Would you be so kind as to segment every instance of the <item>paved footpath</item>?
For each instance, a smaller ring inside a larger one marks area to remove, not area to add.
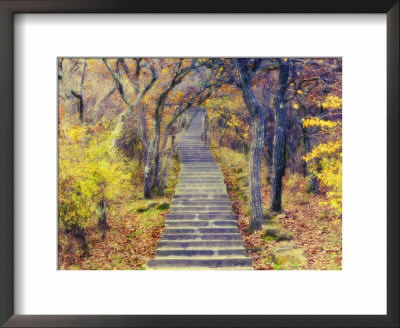
[[[252,268],[252,259],[247,257],[242,239],[237,226],[236,217],[232,211],[232,205],[228,196],[222,172],[209,150],[201,139],[203,114],[199,111],[194,117],[189,127],[179,142],[178,147],[180,162],[180,172],[178,182],[169,213],[166,218],[164,230],[156,249],[155,258],[147,262],[147,269],[224,269],[228,270],[237,269],[247,270]]]

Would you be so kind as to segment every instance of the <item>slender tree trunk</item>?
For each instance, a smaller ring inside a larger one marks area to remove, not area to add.
[[[288,153],[287,137],[286,130],[284,133],[283,154],[283,171],[282,176],[285,176],[286,168],[287,167]]]
[[[203,140],[205,145],[207,145],[207,123],[208,119],[207,112],[204,108],[203,117]]]
[[[273,133],[267,132],[266,143],[267,150],[266,152],[267,172],[267,183],[270,184],[271,184],[272,179],[273,165]]]
[[[309,168],[310,164],[308,164],[305,160],[304,162],[304,176],[308,176],[309,178],[309,182],[308,180],[309,186],[309,191],[314,194],[320,193],[319,192],[319,182],[316,176],[311,173]],[[310,152],[311,151],[311,147],[309,137],[308,137],[306,129],[303,129],[303,140],[306,154]]]
[[[219,138],[218,147],[219,150],[221,148],[224,135],[224,134],[222,131]]]
[[[273,125],[274,127],[275,121],[274,114],[270,106],[269,100],[270,98],[268,93],[268,99],[266,103],[266,107],[265,128],[265,144],[266,150],[265,155],[266,153],[267,173],[267,184],[271,184],[272,178],[272,174],[273,168],[272,170],[273,158],[273,148],[274,130]]]
[[[83,255],[84,257],[88,257],[90,256],[89,247],[86,240],[85,233],[85,229],[76,224],[73,224],[71,227],[71,231],[74,237],[79,239],[81,242],[81,247],[83,251]]]
[[[248,159],[249,147],[247,143],[243,142],[243,149],[245,157],[245,160],[248,161]]]
[[[212,122],[213,121],[209,120],[209,130],[208,143],[208,147],[211,147],[212,139]]]
[[[71,94],[76,98],[72,98],[74,99],[74,103],[76,107],[76,110],[79,116],[80,121],[83,122],[83,111],[84,111],[82,95],[72,90],[71,89]]]
[[[99,204],[99,211],[98,224],[99,228],[102,233],[102,238],[105,239],[106,232],[107,226],[107,219],[106,212],[107,200],[106,198],[102,198]]]
[[[175,135],[172,135],[171,138],[171,147],[165,166],[163,173],[162,179],[160,185],[160,191],[161,195],[164,195],[164,191],[166,186],[166,182],[167,180],[169,167],[173,157],[176,147],[175,139]]]
[[[162,172],[162,166],[165,153],[166,147],[168,140],[168,134],[167,130],[166,130],[163,136],[163,142],[161,146],[161,149],[159,149],[159,143],[160,145],[159,137],[157,143],[158,147],[155,160],[155,167],[153,187],[160,187],[161,178]]]
[[[149,143],[146,154],[145,158],[144,175],[144,197],[149,200],[152,196],[152,164],[153,156],[155,141],[156,141],[154,136],[153,138]]]
[[[263,111],[258,102],[251,88],[251,78],[248,72],[246,59],[237,59],[238,66],[239,84],[242,92],[244,101],[251,117],[252,135],[250,161],[250,191],[250,230],[260,230],[264,221],[262,208],[261,189],[261,160],[264,143],[264,118]]]
[[[252,139],[251,143],[250,166],[250,214],[251,218],[250,225],[250,230],[256,230],[261,229],[264,220],[263,215],[262,209],[261,186],[261,161],[264,142],[264,126],[263,122],[259,116],[255,116],[252,121]]]
[[[160,161],[163,159],[160,159],[160,128],[156,128],[158,127],[156,125],[155,132],[155,139],[156,137],[155,145],[155,154],[154,169],[153,174],[154,172],[153,184],[152,182],[153,187],[155,187],[157,182],[157,177],[159,176],[160,166]]]
[[[272,197],[271,210],[276,211],[281,211],[282,207],[281,205],[282,189],[282,179],[284,171],[284,158],[285,126],[285,94],[287,87],[287,83],[289,72],[289,62],[280,59],[279,88],[277,96],[275,100],[275,130],[273,150],[273,164],[272,187]]]

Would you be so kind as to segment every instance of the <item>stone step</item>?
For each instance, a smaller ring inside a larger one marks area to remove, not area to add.
[[[212,187],[210,188],[216,189],[220,188],[221,189],[226,188],[226,185],[222,182],[217,182],[219,181],[213,182],[200,182],[202,181],[195,182],[191,182],[191,183],[183,181],[180,181],[176,186],[176,188],[196,189],[203,189],[207,187]]]
[[[207,151],[202,152],[196,151],[196,152],[192,150],[184,151],[180,150],[180,159],[204,159],[202,158],[208,159],[213,161],[214,165],[216,165],[216,162],[214,158],[210,153],[211,152]]]
[[[232,208],[230,204],[228,203],[217,203],[215,204],[197,203],[193,202],[192,205],[188,205],[186,201],[186,204],[172,203],[170,213],[177,213],[188,214],[185,208],[192,207],[198,208],[203,208],[207,211],[196,212],[192,214],[198,214],[221,212],[221,210],[219,209],[223,209],[222,213],[223,212],[228,212],[226,211],[232,212]],[[215,208],[215,211],[214,209],[210,210],[210,208]],[[179,211],[175,211],[176,208]]]
[[[235,267],[239,268],[248,269],[252,269],[252,259],[244,256],[242,257],[233,258],[225,259],[224,258],[218,259],[201,258],[191,259],[156,259],[148,261],[147,267],[152,268],[190,268],[203,268],[207,269],[212,268],[224,268],[231,269]]]
[[[201,213],[204,212],[232,212],[232,206],[187,206],[183,205],[185,206],[175,206],[171,207],[170,213],[185,212],[191,211],[195,214]]]
[[[165,222],[165,226],[168,227],[237,227],[237,221],[235,220],[166,220]]]
[[[183,169],[189,169],[193,170],[202,169],[216,169],[220,170],[220,169],[219,165],[215,162],[213,163],[207,163],[209,164],[204,163],[192,164],[194,163],[182,164],[181,167]]]
[[[206,257],[216,257],[221,256],[226,258],[227,257],[246,256],[246,251],[242,246],[241,248],[219,249],[211,249],[213,248],[205,249],[157,249],[155,253],[156,258],[167,257],[187,257],[192,258],[197,256]]]
[[[197,169],[196,170],[192,169],[181,169],[179,174],[178,177],[186,177],[186,176],[194,178],[196,176],[194,175],[199,175],[200,178],[206,178],[210,179],[216,176],[224,177],[222,171],[218,169]]]
[[[210,153],[211,152],[207,149],[200,149],[188,148],[186,149],[178,148],[180,153],[180,155],[191,156],[205,156],[210,157],[214,159]]]
[[[209,164],[214,164],[215,162],[216,161],[212,158],[204,157],[194,157],[190,156],[190,158],[186,158],[185,156],[180,156],[180,163],[181,161],[182,165],[186,165],[186,163],[191,164],[189,163],[203,164],[206,166],[211,166],[211,168],[215,168],[215,166]]]
[[[193,199],[200,200],[229,200],[229,196],[226,194],[216,194],[212,195],[198,194],[187,195],[189,194],[185,195],[174,195],[173,199],[176,200],[195,200]]]
[[[192,170],[211,169],[216,169],[220,170],[221,169],[218,164],[214,161],[214,163],[206,164],[207,163],[191,164],[192,163],[186,164],[182,164],[182,169],[188,170]]]
[[[203,170],[197,172],[189,171],[185,171],[181,172],[178,176],[178,178],[193,179],[207,179],[211,180],[215,178],[218,178],[223,179],[224,177],[222,173],[218,171],[212,172],[206,172]]]
[[[220,240],[243,240],[238,232],[236,233],[226,233],[204,234],[194,234],[190,233],[186,234],[182,233],[174,234],[167,234],[163,233],[160,240],[164,241],[165,240],[179,240],[183,241],[200,240],[211,240],[215,241]]]
[[[170,213],[166,216],[164,229],[157,246],[154,259],[147,262],[149,269],[202,269],[245,270],[252,269],[252,259],[246,256],[246,251],[238,228],[236,215],[232,211],[232,204],[227,193],[223,174],[210,151],[201,140],[203,129],[203,113],[190,109],[189,112],[195,115],[186,131],[181,137],[177,146],[179,152],[180,168],[179,178],[171,205]]]
[[[208,181],[196,180],[188,180],[180,179],[177,185],[182,186],[199,186],[203,185],[203,186],[222,187],[226,187],[226,185],[222,179],[220,179],[212,181],[206,180]]]
[[[211,183],[225,185],[224,180],[222,176],[208,177],[207,178],[200,176],[195,176],[197,177],[192,176],[182,175],[179,179],[178,184],[189,184],[193,183],[202,184],[200,183],[207,184]]]
[[[225,192],[226,194],[226,189],[222,188],[178,188],[177,187],[176,192],[177,195],[182,194],[191,194],[195,193],[202,194],[222,194]]]
[[[207,179],[211,180],[216,177],[224,178],[223,173],[219,170],[215,169],[212,171],[205,171],[201,169],[197,170],[184,170],[182,169],[177,177],[182,178],[190,178],[195,179],[199,178],[203,179]]]
[[[157,248],[164,249],[180,249],[195,248],[193,249],[206,248],[234,248],[243,247],[243,240],[221,240],[219,241],[161,241],[157,244]]]
[[[228,200],[213,200],[203,199],[199,199],[197,200],[174,200],[171,202],[171,206],[231,206],[231,202]]]
[[[221,183],[223,184],[224,183],[224,179],[221,175],[221,177],[216,177],[212,178],[208,177],[197,177],[187,176],[183,176],[179,178],[179,183]]]
[[[186,213],[174,213],[168,214],[166,215],[166,219],[171,220],[236,220],[236,215],[232,213],[227,213],[214,212],[210,213],[192,214]]]
[[[220,227],[214,228],[204,227],[206,228],[200,227],[194,227],[190,228],[186,227],[165,227],[163,233],[164,235],[179,234],[232,234],[239,233],[239,231],[237,227]]]
[[[204,154],[200,154],[194,155],[187,153],[187,154],[180,152],[179,157],[180,161],[184,163],[182,164],[185,165],[185,162],[188,161],[194,162],[193,164],[189,162],[188,166],[200,167],[200,162],[205,162],[209,163],[204,165],[207,166],[214,167],[218,166],[214,158],[210,155]]]
[[[216,165],[213,165],[211,166],[204,163],[202,164],[204,165],[197,165],[195,166],[187,164],[182,164],[181,167],[181,172],[190,172],[203,171],[207,170],[207,172],[215,171],[222,172],[220,168]]]

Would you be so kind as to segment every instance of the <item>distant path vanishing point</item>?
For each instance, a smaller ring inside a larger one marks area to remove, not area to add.
[[[147,262],[147,269],[221,269],[230,270],[235,269],[252,270],[252,259],[246,256],[245,248],[237,224],[236,217],[232,210],[232,205],[226,190],[223,174],[210,151],[201,139],[202,132],[203,116],[202,112],[197,112],[193,118],[190,125],[179,142],[178,147],[180,162],[180,170],[179,179],[171,206],[170,213],[166,216],[165,227],[155,253],[155,258]]]

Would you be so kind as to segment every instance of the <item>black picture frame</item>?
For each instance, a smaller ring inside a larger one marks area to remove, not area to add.
[[[0,82],[0,220],[0,323],[6,327],[134,327],[166,326],[185,327],[211,326],[284,327],[399,327],[399,148],[399,0],[230,0],[208,0],[196,1],[174,0],[90,0],[33,0],[0,0],[0,61],[1,65]],[[387,17],[387,247],[387,315],[298,315],[282,316],[278,315],[230,316],[217,315],[211,316],[174,316],[109,315],[105,316],[95,315],[14,315],[13,281],[13,224],[14,206],[13,199],[14,156],[13,85],[13,42],[14,14],[19,13],[123,13],[129,13],[385,13]]]

